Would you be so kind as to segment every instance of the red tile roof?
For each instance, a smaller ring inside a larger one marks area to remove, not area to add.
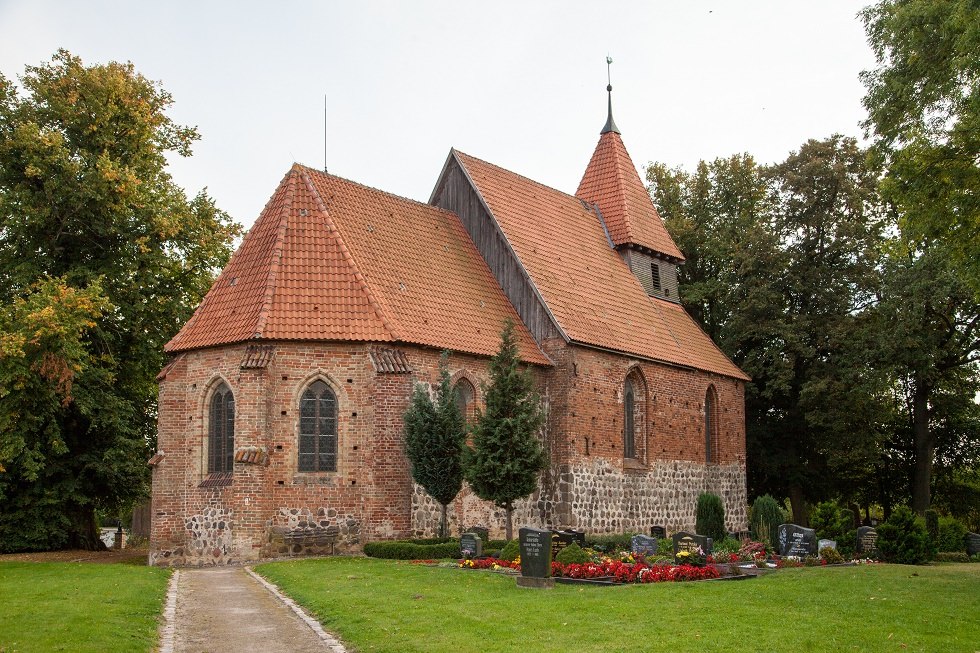
[[[577,190],[576,196],[590,203],[598,205],[611,239],[615,245],[635,244],[665,255],[679,261],[685,260],[683,255],[668,233],[647,192],[618,132],[610,131],[602,134]]]
[[[460,152],[454,153],[475,185],[558,323],[572,341],[742,379],[748,379],[713,343],[679,305],[649,297],[618,253],[610,247],[598,217],[577,198]]]
[[[319,340],[411,343],[483,355],[495,354],[504,319],[515,321],[520,353],[526,362],[550,364],[527,331],[454,214],[295,164],[190,320],[164,349],[171,352],[252,340]]]

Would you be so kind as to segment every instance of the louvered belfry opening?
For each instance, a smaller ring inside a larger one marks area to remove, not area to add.
[[[317,380],[306,389],[301,398],[300,415],[300,444],[298,458],[298,471],[303,472],[332,472],[337,470],[337,403],[335,394],[323,380]]]

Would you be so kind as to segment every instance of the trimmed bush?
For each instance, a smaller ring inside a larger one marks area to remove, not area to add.
[[[752,505],[750,513],[750,523],[751,535],[754,540],[764,543],[767,551],[774,550],[775,544],[778,540],[777,530],[779,525],[786,522],[786,516],[783,510],[775,499],[769,495],[764,495],[756,498]]]
[[[935,561],[940,562],[955,562],[966,563],[971,562],[971,558],[964,551],[954,552],[941,552],[936,553]]]
[[[816,532],[817,538],[830,539],[836,542],[841,553],[850,555],[854,552],[856,543],[856,531],[853,526],[853,515],[850,510],[843,508],[833,501],[818,503],[810,513],[810,525]]]
[[[844,562],[844,559],[841,553],[832,547],[825,547],[819,550],[820,558],[828,564],[840,564]]]
[[[364,545],[364,554],[370,557],[386,559],[413,560],[426,560],[430,559],[459,558],[461,553],[458,541],[435,544],[416,544],[409,541],[379,541],[377,542],[369,542]]]
[[[924,520],[916,517],[909,508],[900,505],[886,521],[877,528],[878,535],[877,546],[881,559],[887,562],[903,564],[924,564],[935,555],[935,550],[933,544],[929,538],[925,528]]]
[[[558,553],[555,561],[564,564],[585,564],[592,561],[590,556],[583,551],[576,542],[572,542]]]
[[[725,512],[722,500],[718,495],[707,493],[702,493],[698,496],[696,510],[696,532],[701,535],[709,537],[716,541],[722,541],[728,535],[725,526]]]
[[[713,541],[712,547],[713,549],[713,555],[716,559],[724,555],[732,553],[737,553],[741,548],[741,544],[738,540],[726,536],[723,540]]]
[[[500,552],[499,557],[501,560],[514,561],[520,554],[519,542],[516,538],[507,543]]]
[[[965,552],[966,548],[966,538],[967,530],[965,525],[956,518],[943,516],[938,519],[937,530],[937,536],[934,540],[937,551],[942,552]]]
[[[630,550],[631,546],[631,539],[635,533],[626,533],[622,534],[594,535],[586,538],[586,548],[590,548],[600,552],[607,553],[624,550]]]

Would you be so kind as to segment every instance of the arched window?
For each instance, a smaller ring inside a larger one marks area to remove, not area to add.
[[[635,423],[635,412],[636,394],[634,385],[631,379],[627,378],[625,383],[624,394],[624,430],[623,434],[624,442],[624,458],[636,458]]]
[[[719,445],[718,438],[718,412],[716,390],[710,385],[706,393],[704,406],[705,442],[705,456],[706,464],[713,464],[719,461],[718,449]]]
[[[455,385],[455,398],[456,404],[459,409],[464,421],[469,422],[475,414],[475,389],[471,382],[465,378],[460,378]]]
[[[221,383],[214,392],[211,399],[209,413],[208,462],[208,473],[229,473],[233,472],[235,402],[234,397],[230,389],[225,383]]]
[[[306,389],[300,400],[300,423],[298,469],[302,472],[324,472],[337,470],[337,405],[336,396],[327,384],[321,380],[317,380]]]

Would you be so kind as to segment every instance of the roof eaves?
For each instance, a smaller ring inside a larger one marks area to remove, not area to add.
[[[528,272],[509,239],[481,193],[479,187],[472,178],[461,159],[457,155],[457,150],[451,148],[451,155],[456,161],[469,183],[476,193],[483,207],[494,222],[509,252],[517,263],[524,277],[559,334],[566,343],[572,340],[555,316]]]
[[[365,294],[376,316],[382,323],[392,340],[400,340],[399,334],[400,330],[396,325],[394,321],[386,316],[381,304],[372,290],[358,267],[355,259],[347,246],[339,229],[330,215],[328,210],[309,174],[305,167],[301,169],[304,182],[315,201],[317,207],[331,232],[337,234],[337,242],[345,259],[350,266],[361,289]]]
[[[697,321],[692,319],[691,322],[704,336],[704,337],[721,356],[730,363],[733,369],[737,370],[738,374],[728,374],[717,372],[722,375],[740,379],[744,381],[751,381],[751,377],[738,367],[729,357],[705,331]],[[655,298],[649,297],[650,302],[658,313],[661,311],[661,307],[656,303],[659,301],[668,301]],[[672,338],[680,345],[678,338],[670,328],[668,321],[664,320],[667,329],[671,334]]]

